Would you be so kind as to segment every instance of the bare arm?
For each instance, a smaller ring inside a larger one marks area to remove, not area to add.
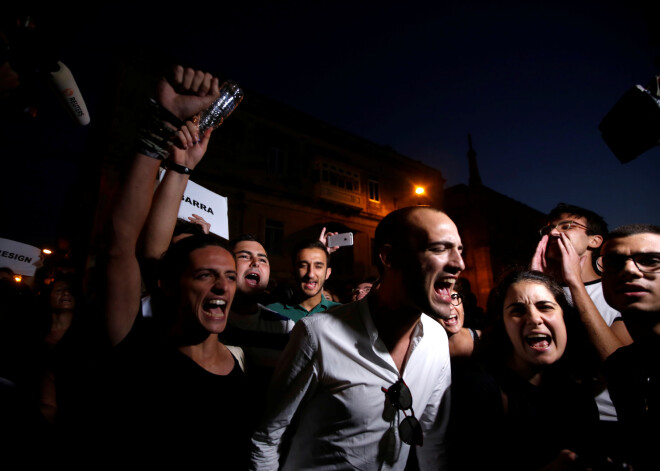
[[[450,357],[454,358],[457,357],[469,357],[473,354],[475,346],[475,342],[467,328],[462,328],[459,332],[449,337],[449,347]]]
[[[138,153],[115,199],[111,215],[111,229],[106,272],[106,289],[105,312],[106,325],[111,343],[115,346],[128,334],[138,314],[141,294],[141,275],[136,252],[137,242],[151,206],[160,160]],[[198,88],[198,93],[202,93],[206,96],[207,90],[200,88],[200,81],[195,80],[201,73],[178,66],[174,72],[174,77],[171,82],[164,79],[159,82],[157,94],[158,100],[162,105],[180,119],[184,119],[208,106],[213,98],[207,96],[205,101],[199,96],[179,94],[174,88],[190,91],[195,84]],[[217,78],[214,84],[217,88]]]
[[[585,259],[579,257],[567,236],[562,233],[558,242],[562,257],[562,273],[564,280],[570,291],[574,306],[577,310],[589,338],[602,362],[613,352],[625,344],[603,318],[589,295],[581,278],[581,269]]]
[[[107,264],[105,315],[109,338],[113,345],[118,344],[129,332],[138,313],[141,294],[141,274],[135,250],[140,232],[149,210],[160,161],[141,154],[137,154],[124,183],[115,200],[111,216],[111,230]]]
[[[146,258],[159,259],[169,246],[176,223],[179,208],[183,194],[189,180],[190,175],[180,173],[174,170],[168,169],[165,174],[155,193],[152,207],[145,225],[143,236],[143,248],[142,255]],[[206,135],[199,141],[196,128],[191,122],[187,122],[185,127],[178,134],[179,140],[186,143],[184,150],[174,146],[170,157],[171,161],[182,166],[193,170],[206,152],[211,130],[207,131]]]

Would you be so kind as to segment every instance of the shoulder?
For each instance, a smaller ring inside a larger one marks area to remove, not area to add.
[[[259,315],[261,319],[268,321],[273,321],[292,322],[290,319],[282,315],[278,312],[270,307],[270,305],[266,306],[262,305],[259,305]]]
[[[601,316],[610,327],[616,319],[622,318],[620,312],[612,308],[605,300],[603,292],[602,283],[599,279],[592,282],[585,283],[585,287],[588,293],[598,310]]]
[[[270,310],[275,312],[280,313],[288,309],[287,305],[281,302],[277,302],[266,305],[265,307]]]
[[[245,370],[244,365],[245,357],[244,352],[242,348],[238,346],[229,345],[225,345],[232,355],[240,368],[243,372]]]
[[[313,332],[320,337],[325,335],[332,336],[350,328],[354,330],[356,322],[361,322],[360,313],[360,307],[358,302],[353,303],[339,304],[328,311],[318,312],[305,317],[296,322],[296,325],[302,323],[309,332]]]
[[[426,314],[422,314],[420,320],[422,324],[423,332],[423,338],[435,342],[439,342],[444,344],[448,344],[448,337],[446,332],[439,322],[434,319]]]

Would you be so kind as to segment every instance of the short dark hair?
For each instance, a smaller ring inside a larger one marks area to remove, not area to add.
[[[643,234],[648,233],[653,234],[660,235],[660,226],[649,224],[630,224],[624,225],[618,227],[613,230],[607,235],[606,240],[609,240],[617,238],[621,238],[639,234]]]
[[[593,211],[574,205],[561,202],[548,213],[548,218],[551,220],[559,218],[563,214],[569,214],[585,218],[587,223],[588,231],[588,235],[598,235],[605,237],[608,232],[608,227],[603,217]]]
[[[298,254],[303,250],[308,249],[317,249],[321,250],[325,253],[326,257],[326,265],[330,267],[330,255],[327,248],[325,244],[318,239],[312,240],[305,239],[297,243],[294,248],[291,255],[291,261],[293,266],[295,267],[296,262]]]
[[[232,239],[231,239],[229,244],[232,251],[235,250],[236,245],[241,242],[248,241],[256,242],[263,246],[264,244],[253,235],[251,234],[242,234]]]
[[[226,250],[231,254],[228,242],[224,238],[212,233],[203,233],[186,237],[171,245],[165,253],[160,262],[159,278],[165,281],[174,282],[178,280],[188,265],[189,261],[189,256],[194,250],[210,246],[217,246]]]
[[[411,215],[418,210],[424,209],[433,211],[444,214],[444,212],[436,208],[425,206],[409,206],[392,211],[381,220],[376,229],[374,242],[376,254],[379,254],[381,249],[385,245],[392,245],[394,254],[394,260],[398,260],[398,254],[403,254],[410,244],[411,227],[408,221]],[[382,276],[384,268],[379,257],[376,257],[378,271]]]
[[[374,276],[369,276],[357,282],[356,285],[367,283],[374,284],[378,279],[378,277]]]

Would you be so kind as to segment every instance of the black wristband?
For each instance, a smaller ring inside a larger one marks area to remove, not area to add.
[[[190,175],[192,174],[192,169],[189,168],[171,161],[168,161],[168,167],[169,169],[181,174]]]

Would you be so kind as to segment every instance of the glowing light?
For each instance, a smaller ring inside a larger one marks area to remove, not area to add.
[[[46,248],[42,250],[43,253],[47,255],[48,255],[52,254],[52,250]]]
[[[417,195],[421,195],[425,193],[425,189],[422,187],[419,186],[415,188],[415,192]]]
[[[22,280],[22,276],[20,275],[14,275],[14,278],[15,282],[21,282]]]

